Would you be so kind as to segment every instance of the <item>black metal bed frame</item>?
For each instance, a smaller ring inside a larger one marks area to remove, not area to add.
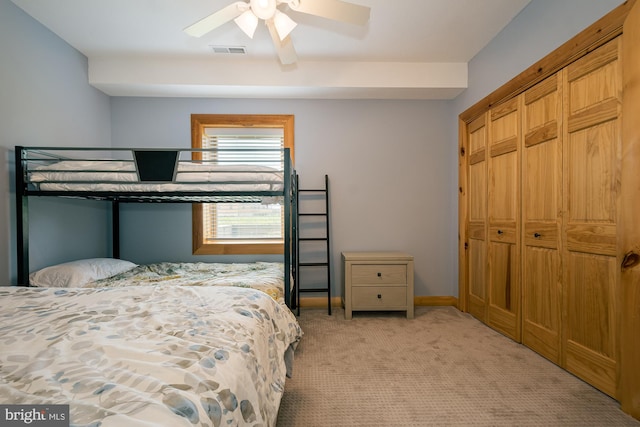
[[[120,203],[200,203],[233,202],[242,203],[259,202],[262,197],[282,196],[284,200],[284,263],[285,301],[289,307],[296,308],[296,258],[295,243],[297,235],[296,217],[297,209],[295,170],[292,163],[289,148],[282,149],[283,159],[283,190],[229,191],[75,191],[57,191],[42,190],[29,181],[30,164],[36,162],[48,162],[70,159],[60,156],[56,156],[50,153],[67,151],[80,152],[110,152],[123,151],[133,155],[136,173],[142,183],[170,183],[188,186],[192,184],[202,184],[206,182],[177,182],[175,169],[181,153],[194,153],[210,151],[223,151],[214,149],[159,149],[137,148],[28,147],[15,146],[16,185],[17,261],[18,286],[29,286],[29,197],[67,197],[112,202],[112,245],[114,258],[120,258]],[[259,182],[245,181],[247,182],[229,182],[233,184],[254,184]],[[73,181],[73,183],[96,183],[91,181]],[[106,181],[100,183],[117,184],[117,182]],[[223,150],[227,151],[249,151],[247,150]],[[254,151],[275,151],[273,150],[250,150]],[[175,168],[171,171],[167,171],[171,167]],[[29,157],[32,153],[35,157]]]

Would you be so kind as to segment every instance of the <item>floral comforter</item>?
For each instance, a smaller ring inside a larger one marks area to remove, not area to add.
[[[84,287],[120,287],[152,285],[212,286],[231,286],[257,289],[266,293],[279,302],[284,304],[284,277],[283,264],[273,262],[237,263],[179,263],[164,262],[153,264],[141,265],[114,276],[89,283]]]
[[[147,286],[79,289],[0,287],[0,402],[16,404],[70,404],[71,426],[220,426],[237,425],[274,426],[286,378],[284,355],[299,339],[302,334],[294,314],[262,291],[240,287],[157,286]]]

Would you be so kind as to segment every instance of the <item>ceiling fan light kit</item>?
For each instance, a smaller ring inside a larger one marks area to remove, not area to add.
[[[290,34],[293,29],[297,26],[297,23],[291,19],[288,15],[276,9],[273,19],[274,25],[278,33],[279,37],[281,41]]]
[[[296,62],[297,58],[291,39],[289,35],[297,25],[290,17],[277,8],[280,4],[286,4],[294,11],[357,25],[366,25],[370,15],[370,8],[338,0],[248,0],[248,2],[237,1],[189,26],[183,31],[194,37],[200,37],[233,19],[240,29],[251,38],[254,36],[259,20],[263,20],[268,28],[282,64],[291,64]]]
[[[234,20],[243,32],[253,40],[253,37],[259,21],[259,19],[251,10],[247,10],[239,16]]]

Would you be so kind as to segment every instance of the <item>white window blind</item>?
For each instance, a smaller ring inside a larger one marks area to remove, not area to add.
[[[203,228],[205,233],[204,237],[206,241],[235,241],[239,242],[252,241],[282,241],[283,236],[283,211],[280,204],[244,203],[217,203],[203,205]],[[268,166],[281,170],[284,141],[282,129],[258,129],[259,134],[236,134],[228,133],[231,129],[207,129],[207,134],[203,135],[203,148],[213,148],[223,150],[214,152],[203,152],[203,159],[223,165],[253,165]],[[272,151],[251,151],[253,150],[274,150]],[[238,151],[223,151],[225,150],[240,150]]]

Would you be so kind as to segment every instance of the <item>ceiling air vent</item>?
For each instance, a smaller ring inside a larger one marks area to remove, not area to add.
[[[214,53],[219,54],[246,54],[246,48],[243,46],[227,46],[211,45],[210,47]]]

